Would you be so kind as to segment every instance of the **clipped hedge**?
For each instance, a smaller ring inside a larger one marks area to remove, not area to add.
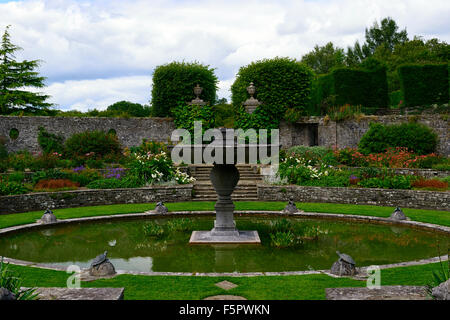
[[[398,68],[398,72],[400,79],[401,90],[407,107],[421,106],[435,104],[444,104],[449,102],[449,79],[448,64],[430,64],[420,65],[416,64],[414,65],[403,65]]]
[[[277,58],[260,60],[240,68],[235,81],[231,87],[233,108],[238,111],[236,122],[236,126],[240,128],[253,128],[257,129],[262,128],[277,128],[280,120],[284,118],[291,121],[297,120],[299,116],[305,114],[308,104],[313,73],[307,66],[294,59],[275,57]],[[256,92],[255,97],[263,104],[250,115],[243,110],[242,105],[249,97],[246,89],[252,81],[256,88]]]
[[[388,89],[386,73],[386,68],[380,65],[369,69],[361,68],[362,69],[341,68],[337,68],[327,75],[322,76],[317,79],[316,91],[313,95],[319,109],[322,104],[321,112],[325,114],[324,106],[329,107],[333,106],[352,105],[360,105],[366,108],[376,108],[387,107],[389,103]]]
[[[389,125],[385,125],[377,123],[371,123],[368,131],[364,134],[359,143],[358,146],[359,151],[364,154],[377,153],[383,152],[389,147],[405,147],[417,154],[423,155],[433,153],[436,149],[438,142],[437,134],[433,132],[430,128],[422,124],[411,122],[413,123],[406,123]]]
[[[173,116],[172,112],[174,108],[181,104],[185,104],[195,98],[193,89],[198,83],[203,89],[200,98],[210,103],[211,105],[215,103],[218,80],[213,69],[201,64],[197,62],[190,63],[184,62],[173,62],[168,64],[162,65],[155,68],[153,76],[152,99],[152,116],[164,117]]]

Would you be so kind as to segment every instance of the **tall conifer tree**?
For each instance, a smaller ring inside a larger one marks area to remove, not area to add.
[[[9,26],[7,26],[2,38],[0,49],[0,114],[6,114],[18,110],[35,111],[43,109],[48,109],[52,104],[45,101],[50,97],[41,93],[27,91],[31,88],[41,88],[45,87],[44,82],[46,78],[40,76],[35,70],[39,65],[40,60],[35,60],[29,61],[25,60],[21,62],[16,61],[15,52],[23,49],[11,43],[9,31]]]

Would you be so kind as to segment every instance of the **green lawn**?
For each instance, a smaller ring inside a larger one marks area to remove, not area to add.
[[[99,280],[91,282],[82,282],[82,287],[125,287],[125,299],[154,300],[197,300],[213,295],[225,294],[240,295],[253,300],[312,300],[325,299],[325,289],[336,287],[364,287],[367,282],[344,278],[335,278],[322,274],[320,275],[285,276],[231,277],[142,276],[128,275],[120,275],[112,279]],[[381,271],[381,285],[426,285],[432,281],[432,271],[441,269],[439,263],[427,265],[386,269]],[[65,287],[68,274],[64,272],[11,265],[10,269],[21,275],[24,280],[23,286],[32,287]],[[227,292],[213,285],[223,280],[228,280],[239,286]]]
[[[343,278],[338,279],[323,275],[283,276],[251,277],[193,277],[171,276],[145,276],[121,275],[111,279],[82,283],[86,287],[125,287],[125,299],[201,299],[208,296],[222,294],[241,295],[249,299],[295,299],[325,299],[325,288],[354,286],[365,286],[365,282]],[[382,270],[381,279],[383,285],[427,285],[432,279],[432,271],[440,269],[440,265],[435,263],[421,266],[405,267]],[[156,204],[127,204],[123,205],[114,205],[53,210],[59,219],[105,215],[133,213],[143,212],[154,208]],[[300,209],[310,212],[353,214],[370,216],[387,217],[393,212],[394,208],[362,205],[326,204],[322,203],[302,203],[297,205]],[[24,280],[23,286],[34,287],[65,287],[68,274],[64,272],[11,265],[10,268],[20,274]],[[450,226],[450,212],[445,211],[410,209],[403,209],[406,215],[413,220]],[[16,225],[31,223],[40,218],[43,211],[16,214],[0,215],[0,228]],[[259,210],[278,211],[284,208],[287,202],[235,202],[236,210]],[[214,202],[181,202],[165,204],[170,211],[205,211],[214,210]],[[224,291],[213,284],[227,279],[239,286],[229,291]]]

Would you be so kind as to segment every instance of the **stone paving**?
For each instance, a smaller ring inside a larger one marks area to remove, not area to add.
[[[36,293],[38,293],[38,299],[41,300],[123,300],[124,294],[124,288],[81,288],[77,289],[61,288],[53,287],[55,288],[37,288]]]
[[[238,285],[235,284],[231,282],[225,280],[225,281],[220,282],[215,284],[217,286],[222,289],[227,290],[227,291],[237,287]]]
[[[381,286],[381,289],[357,288],[330,288],[326,289],[326,299],[329,300],[430,300],[426,292],[426,287],[420,286]]]

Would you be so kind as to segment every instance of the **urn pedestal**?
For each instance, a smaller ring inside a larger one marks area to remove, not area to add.
[[[234,217],[234,205],[231,196],[239,180],[239,172],[235,165],[231,164],[215,164],[211,172],[210,178],[215,190],[218,195],[218,200],[215,205],[216,217],[213,230],[207,231],[194,231],[191,236],[189,244],[215,244],[223,243],[239,244],[237,243],[258,244],[261,242],[257,231],[241,231],[236,228]]]

